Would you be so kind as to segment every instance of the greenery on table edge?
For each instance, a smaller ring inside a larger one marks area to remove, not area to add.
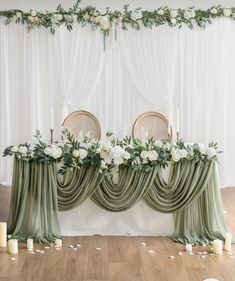
[[[92,166],[97,167],[98,171],[105,174],[106,176],[110,176],[113,169],[117,169],[121,166],[131,167],[136,171],[150,172],[158,165],[164,168],[170,163],[189,161],[205,161],[209,160],[216,161],[218,160],[217,154],[221,152],[217,148],[217,144],[212,142],[207,147],[202,144],[185,144],[182,139],[174,144],[168,140],[157,140],[150,138],[144,142],[137,138],[126,137],[122,140],[115,138],[112,133],[107,133],[105,142],[93,140],[86,136],[81,139],[75,139],[66,129],[62,133],[62,143],[50,144],[43,142],[39,131],[36,132],[34,145],[32,146],[27,143],[18,145],[13,145],[6,148],[3,153],[3,156],[10,156],[14,155],[17,159],[37,163],[46,163],[61,162],[62,166],[59,171],[62,175],[68,168],[80,168],[83,166]]]
[[[6,19],[5,23],[8,24],[14,22],[26,25],[28,31],[38,27],[48,28],[53,35],[56,29],[61,25],[65,25],[68,30],[71,31],[75,22],[79,23],[82,27],[89,24],[93,30],[99,28],[105,37],[111,34],[116,34],[116,30],[119,25],[124,30],[131,28],[138,30],[143,27],[150,28],[166,24],[172,27],[180,27],[184,25],[192,29],[194,25],[204,28],[208,24],[212,23],[215,18],[226,17],[235,20],[235,7],[229,8],[222,7],[221,5],[214,6],[205,10],[192,7],[184,9],[172,9],[166,6],[157,8],[153,10],[145,10],[141,8],[129,9],[129,5],[124,5],[121,10],[112,10],[108,7],[102,11],[99,11],[95,6],[89,6],[82,8],[78,6],[81,0],[77,0],[73,7],[66,10],[59,4],[55,11],[53,12],[46,11],[44,12],[31,9],[29,12],[25,12],[18,9],[0,11],[0,17],[5,17]]]

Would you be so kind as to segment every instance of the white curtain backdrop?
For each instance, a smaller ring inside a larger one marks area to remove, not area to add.
[[[50,106],[54,107],[55,132],[58,139],[63,117],[76,109],[85,109],[95,114],[100,122],[103,132],[110,130],[120,137],[131,134],[132,125],[137,117],[143,112],[152,110],[167,115],[170,109],[180,108],[181,136],[188,142],[202,142],[217,141],[220,149],[224,151],[220,158],[221,186],[235,186],[235,174],[233,170],[233,164],[235,152],[235,134],[234,130],[235,110],[235,85],[234,81],[235,65],[235,22],[221,18],[204,30],[197,28],[190,30],[186,28],[178,29],[165,26],[149,30],[144,28],[140,31],[131,30],[127,31],[118,30],[117,42],[112,36],[107,39],[105,53],[103,49],[103,38],[99,31],[93,32],[89,27],[81,28],[75,25],[71,34],[64,28],[60,28],[54,36],[43,28],[27,33],[23,26],[14,24],[7,26],[0,20],[0,148],[1,154],[6,146],[32,140],[33,135],[38,128],[49,141],[50,115]],[[0,157],[0,183],[7,185],[11,185],[12,159]]]

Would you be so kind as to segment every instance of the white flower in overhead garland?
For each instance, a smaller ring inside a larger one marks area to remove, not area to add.
[[[226,17],[230,17],[231,15],[231,9],[225,8],[223,11],[224,16]]]
[[[148,151],[143,150],[140,154],[140,157],[143,159],[147,159],[148,157]]]
[[[37,14],[38,13],[34,10],[30,10],[32,11],[30,13],[32,17],[35,17]]]
[[[150,151],[148,153],[148,159],[151,161],[156,161],[158,157],[158,153],[154,150]]]
[[[83,19],[86,21],[90,19],[90,15],[87,13],[86,12],[83,16]]]
[[[133,21],[136,21],[141,19],[143,15],[142,16],[142,12],[139,8],[138,10],[132,11],[130,17]]]
[[[171,22],[173,25],[177,23],[177,21],[174,17],[173,19],[172,17]]]
[[[73,15],[64,15],[64,17],[66,21],[66,22],[70,23],[73,22]]]
[[[160,15],[164,15],[164,10],[163,9],[159,9],[158,11],[157,9],[157,14]]]
[[[189,20],[195,17],[196,15],[194,10],[186,10],[184,13],[184,18],[188,19]]]
[[[80,155],[78,150],[74,150],[72,153],[73,157],[78,158],[79,156]]]
[[[218,12],[216,8],[212,8],[211,11],[212,14],[216,15]]]
[[[110,21],[108,17],[106,16],[100,16],[99,19],[99,23],[102,29],[104,30],[108,30],[110,27]]]
[[[13,146],[11,149],[11,151],[15,153],[16,152],[18,152],[18,146]]]
[[[30,16],[28,16],[28,20],[31,22],[34,22],[34,17]]]
[[[178,15],[178,11],[176,10],[171,10],[170,13],[171,18],[176,18]]]
[[[216,155],[217,153],[214,147],[209,147],[206,152],[206,154],[210,157],[212,157]]]
[[[17,12],[16,15],[16,17],[20,19],[21,17],[22,19],[22,13],[21,12]]]
[[[82,160],[87,157],[88,153],[87,150],[83,149],[79,149],[79,156]]]
[[[20,146],[19,148],[19,152],[22,154],[27,154],[27,152],[28,150],[26,146]]]
[[[124,19],[122,15],[119,15],[118,18],[118,22],[121,23],[122,23],[123,19]]]
[[[57,14],[56,16],[58,21],[61,21],[63,19],[63,15],[61,14]]]

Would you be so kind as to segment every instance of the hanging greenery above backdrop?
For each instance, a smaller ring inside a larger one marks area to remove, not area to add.
[[[124,30],[131,28],[138,30],[143,27],[150,28],[166,24],[172,27],[180,27],[184,25],[192,29],[194,25],[204,28],[208,24],[212,23],[215,18],[226,17],[235,20],[235,7],[231,8],[225,8],[221,6],[214,6],[205,10],[192,7],[184,9],[172,9],[168,7],[160,7],[154,10],[144,10],[141,8],[129,9],[129,5],[125,5],[122,10],[110,10],[109,6],[103,12],[99,11],[96,7],[90,6],[84,8],[78,7],[81,0],[77,0],[73,7],[66,10],[59,4],[55,12],[44,12],[33,10],[26,12],[17,9],[4,11],[0,11],[0,17],[5,17],[6,19],[5,24],[16,23],[20,23],[26,26],[28,31],[38,27],[44,27],[49,29],[52,34],[54,34],[57,28],[62,25],[65,25],[68,30],[71,31],[75,22],[76,22],[82,26],[90,25],[93,30],[99,28],[105,37],[111,34],[116,34],[116,29],[119,25]]]

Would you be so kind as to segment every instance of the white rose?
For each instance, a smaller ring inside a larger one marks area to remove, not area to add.
[[[178,11],[176,10],[171,10],[170,13],[171,18],[176,18],[178,15]]]
[[[177,162],[181,159],[180,154],[177,150],[172,150],[171,154],[172,158],[173,161],[176,162]]]
[[[158,156],[158,153],[154,150],[150,151],[148,153],[148,158],[150,161],[154,161],[157,160]]]
[[[75,158],[79,157],[79,151],[78,150],[74,150],[72,154],[74,158],[75,156]]]
[[[231,9],[227,9],[226,7],[223,11],[224,16],[226,17],[230,17],[231,15]]]
[[[118,166],[119,165],[120,165],[124,162],[122,157],[118,157],[114,159],[114,164]]]
[[[60,21],[63,19],[63,15],[59,14],[57,14],[57,20]]]
[[[132,20],[136,21],[142,18],[142,11],[140,10],[136,11],[132,11],[130,16]]]
[[[184,18],[189,19],[196,17],[194,16],[196,15],[194,10],[190,11],[191,10],[186,10],[184,13]]]
[[[163,142],[160,140],[156,140],[154,144],[158,147],[161,148],[163,147]]]
[[[13,146],[11,149],[11,151],[15,153],[16,152],[18,151],[18,146]]]
[[[26,146],[20,146],[19,148],[19,152],[22,154],[27,154],[27,152],[28,150]]]
[[[112,148],[112,146],[111,142],[108,142],[104,143],[104,144],[102,148],[103,150],[108,151]]]
[[[101,153],[101,148],[99,146],[96,150],[96,153]]]
[[[217,14],[217,9],[216,8],[212,8],[211,11],[212,14]]]
[[[31,14],[32,17],[35,17],[37,14],[38,13],[34,10],[32,10],[30,14]]]
[[[107,167],[106,164],[106,162],[102,160],[101,163],[101,168],[104,169]]]
[[[204,144],[200,143],[198,144],[199,148],[199,152],[202,154],[205,154],[206,153],[206,149]]]
[[[102,29],[104,30],[108,30],[110,27],[110,21],[108,17],[104,16],[100,16],[99,21],[99,23]]]
[[[148,157],[148,151],[143,150],[140,155],[141,158],[143,159],[147,159]]]
[[[44,150],[44,152],[46,155],[50,155],[52,153],[52,149],[50,147],[46,147]]]
[[[86,157],[88,153],[87,150],[83,149],[79,149],[79,154],[81,159],[87,158]]]
[[[73,16],[71,15],[64,15],[65,20],[68,22],[72,22],[73,20]]]
[[[28,20],[31,22],[34,22],[34,18],[32,16],[28,16]]]
[[[164,146],[164,149],[169,150],[170,150],[171,146],[171,144],[167,142]]]
[[[164,10],[163,9],[159,9],[158,11],[157,9],[157,14],[160,15],[164,15]]]
[[[206,152],[209,157],[212,157],[216,155],[217,153],[215,149],[216,148],[210,147],[209,147]]]
[[[22,17],[22,13],[21,12],[17,12],[16,15],[19,19],[20,18]]]
[[[87,21],[88,19],[89,21],[90,17],[88,13],[86,13],[83,17],[83,19]]]
[[[131,158],[131,155],[126,151],[125,151],[122,156],[123,156],[123,158],[127,160]]]
[[[174,18],[172,18],[171,21],[172,24],[176,24],[177,22],[178,21]]]
[[[55,159],[57,159],[61,157],[62,155],[62,150],[59,146],[58,148],[52,148],[51,152],[51,156]]]
[[[188,154],[187,151],[188,150],[183,149],[179,149],[179,152],[180,158],[186,158]]]

